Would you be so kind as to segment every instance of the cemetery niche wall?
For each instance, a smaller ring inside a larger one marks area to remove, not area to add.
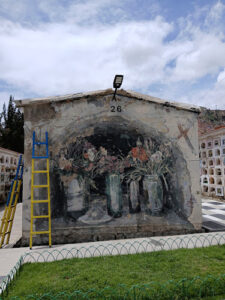
[[[117,94],[116,101],[112,100],[113,90],[109,90],[47,98],[20,100],[15,101],[18,107],[23,107],[25,122],[25,164],[23,198],[23,245],[27,245],[29,239],[30,221],[30,198],[32,146],[32,132],[36,131],[38,139],[43,141],[46,130],[49,136],[51,198],[52,230],[53,243],[65,243],[149,236],[155,235],[176,234],[195,232],[201,231],[201,201],[200,196],[197,119],[199,111],[197,107],[176,103],[172,103],[156,98],[129,91],[119,90]],[[46,229],[48,223],[37,219],[34,225],[37,231]],[[48,243],[48,236],[40,235],[33,239],[35,244]],[[47,208],[44,203],[35,206],[36,214],[44,214]],[[44,184],[46,179],[41,174],[35,174],[35,183]],[[45,199],[45,189],[35,195],[36,199]],[[38,160],[36,168],[44,169],[43,162]],[[44,153],[44,148],[40,148],[38,153]]]

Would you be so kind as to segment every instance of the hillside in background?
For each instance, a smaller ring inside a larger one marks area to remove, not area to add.
[[[199,133],[200,135],[212,130],[218,128],[222,126],[225,126],[225,110],[212,110],[202,107],[201,108],[202,112],[201,113],[199,116]]]

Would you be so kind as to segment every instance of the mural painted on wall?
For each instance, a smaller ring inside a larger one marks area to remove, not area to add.
[[[102,224],[123,217],[123,215],[144,213],[150,216],[163,216],[170,205],[171,197],[170,178],[173,171],[173,162],[174,160],[170,143],[160,144],[160,142],[152,138],[147,138],[137,134],[131,136],[126,133],[117,134],[112,131],[106,135],[99,134],[83,137],[77,137],[71,142],[62,147],[56,157],[54,171],[57,176],[58,184],[59,188],[58,192],[65,201],[61,201],[61,208],[58,209],[60,215],[64,210],[64,217],[74,222],[82,222],[82,224]]]

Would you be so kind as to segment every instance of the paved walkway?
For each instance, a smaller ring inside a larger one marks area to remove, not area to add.
[[[202,202],[202,215],[203,223],[202,227],[211,232],[220,231],[225,231],[225,202],[222,202],[210,199],[203,199]]]

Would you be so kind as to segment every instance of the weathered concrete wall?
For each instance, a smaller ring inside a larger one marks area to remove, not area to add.
[[[23,244],[27,243],[29,238],[30,224],[30,197],[32,146],[32,131],[36,131],[38,137],[43,141],[46,130],[49,136],[52,221],[52,229],[53,243],[59,243],[121,238],[190,232],[201,230],[201,202],[200,195],[197,120],[198,114],[188,111],[129,97],[125,95],[117,95],[117,101],[112,101],[112,94],[103,96],[92,96],[72,101],[73,100],[34,105],[24,106],[25,130],[25,164],[23,198]],[[44,221],[37,220],[35,224],[36,230],[43,230],[46,225]],[[42,235],[34,238],[34,243],[42,243],[49,240]],[[159,173],[156,179],[145,176],[146,172],[152,175]],[[44,204],[36,209],[37,213],[45,211]],[[39,182],[45,182],[40,178],[35,178]]]

